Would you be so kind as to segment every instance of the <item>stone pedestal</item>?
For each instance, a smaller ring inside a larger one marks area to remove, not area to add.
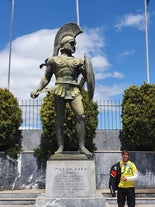
[[[38,207],[105,207],[105,199],[102,194],[96,195],[95,167],[94,160],[88,160],[86,156],[76,153],[65,153],[60,155],[56,155],[52,156],[50,160],[47,161],[46,178],[46,186],[45,193],[39,196],[36,200],[35,206]]]

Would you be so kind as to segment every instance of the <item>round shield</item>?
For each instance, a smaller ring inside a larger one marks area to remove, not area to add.
[[[86,56],[86,55],[84,56],[85,60],[86,75],[87,77],[87,88],[88,92],[89,100],[92,100],[94,95],[95,85],[95,77],[92,64],[89,58],[89,57]]]

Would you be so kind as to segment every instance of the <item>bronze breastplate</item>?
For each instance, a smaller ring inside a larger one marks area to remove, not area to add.
[[[79,69],[81,62],[80,64],[80,59],[79,59],[72,57],[63,57],[59,56],[54,58],[55,66],[54,72],[55,74],[56,79],[56,83],[64,83],[77,84],[77,79],[80,72]]]

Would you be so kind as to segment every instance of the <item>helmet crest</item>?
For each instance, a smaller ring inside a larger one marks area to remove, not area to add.
[[[66,24],[59,29],[55,37],[54,46],[53,56],[57,56],[60,48],[61,48],[63,41],[69,41],[69,37],[71,39],[72,37],[72,39],[76,38],[77,35],[83,32],[82,31],[81,29],[77,24],[73,23],[68,23]]]

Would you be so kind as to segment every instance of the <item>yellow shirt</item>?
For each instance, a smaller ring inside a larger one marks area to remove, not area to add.
[[[121,176],[128,177],[126,178],[133,176],[134,176],[135,173],[138,173],[137,169],[134,163],[130,161],[129,161],[126,163],[124,164],[121,160],[120,162],[121,172]],[[135,187],[134,186],[134,181],[132,180],[129,180],[125,181],[120,181],[119,185],[118,186],[118,187],[123,188]]]

